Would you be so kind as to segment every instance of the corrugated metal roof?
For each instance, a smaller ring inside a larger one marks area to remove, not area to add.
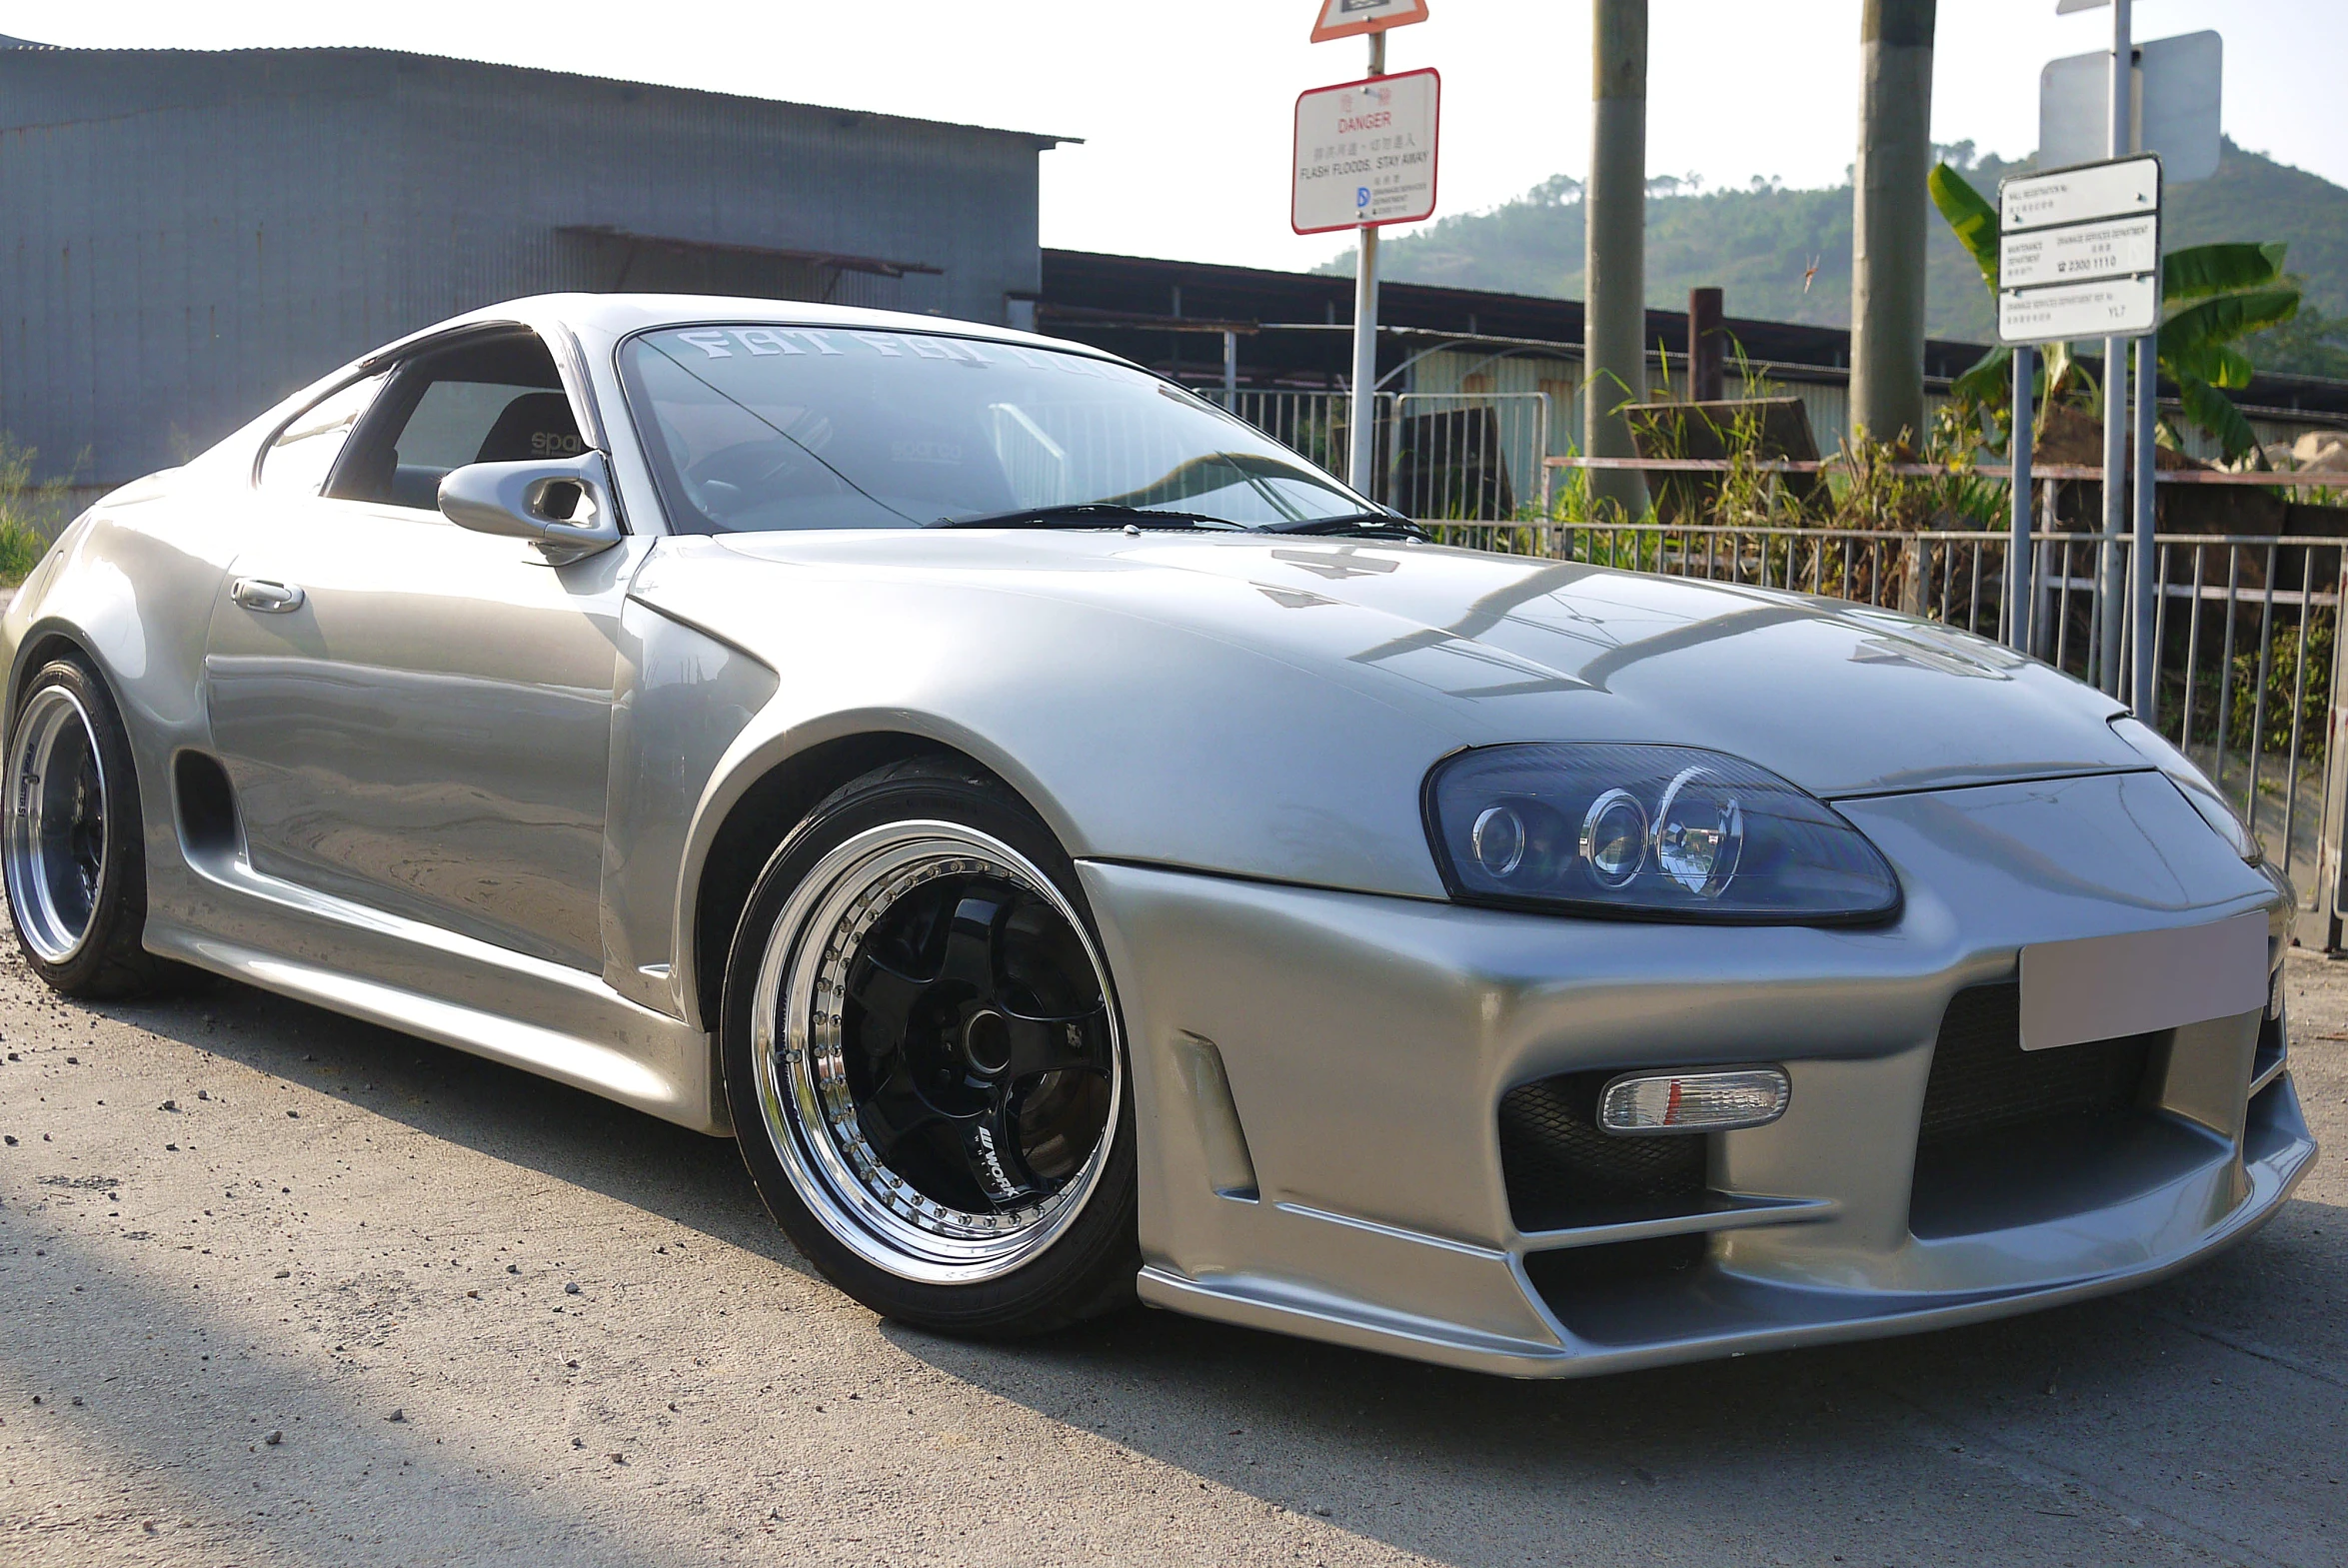
[[[198,50],[175,48],[93,48],[49,44],[0,36],[0,48],[79,56],[117,56],[133,59],[175,57],[239,63],[332,56],[434,64],[451,63],[510,73],[552,85],[565,83],[616,86],[720,103],[771,104],[829,114],[850,115],[903,126],[1017,138],[1044,150],[1062,144],[1082,145],[1084,137],[931,120],[867,110],[854,110],[624,78],[598,76],[461,55],[439,55],[366,46],[311,46]]]

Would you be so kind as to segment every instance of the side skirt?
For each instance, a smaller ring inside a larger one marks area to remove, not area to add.
[[[198,893],[189,911],[202,925],[150,909],[144,944],[158,954],[326,1008],[421,1036],[566,1083],[687,1127],[718,1135],[731,1135],[708,1033],[622,997],[597,976],[262,875],[231,854],[190,856]]]

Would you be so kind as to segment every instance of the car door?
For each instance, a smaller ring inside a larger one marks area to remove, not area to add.
[[[430,347],[395,367],[348,433],[318,489],[316,443],[332,436],[332,419],[296,420],[308,443],[264,456],[251,529],[211,619],[205,674],[212,735],[234,787],[251,868],[270,876],[586,970],[603,968],[598,908],[619,616],[630,573],[648,542],[639,539],[565,566],[552,566],[526,542],[459,529],[436,510],[439,478],[464,463],[578,455],[581,429],[544,342],[525,332]],[[282,457],[287,482],[270,479]]]

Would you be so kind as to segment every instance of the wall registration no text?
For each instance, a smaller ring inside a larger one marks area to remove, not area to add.
[[[1295,108],[1291,226],[1299,234],[1421,221],[1435,211],[1440,82],[1438,72],[1427,69],[1310,90],[1298,96]]]

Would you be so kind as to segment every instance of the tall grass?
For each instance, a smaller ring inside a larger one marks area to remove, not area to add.
[[[40,480],[35,478],[37,451],[0,432],[0,586],[12,587],[20,583],[39,563],[72,514],[71,478],[87,464],[86,452],[66,475]]]

